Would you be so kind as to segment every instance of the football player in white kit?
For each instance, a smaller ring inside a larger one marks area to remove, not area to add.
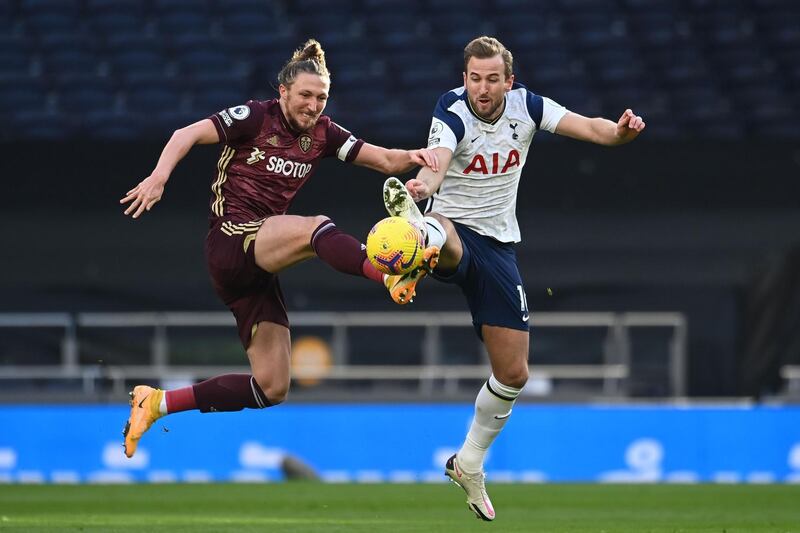
[[[535,133],[541,129],[580,140],[611,146],[632,142],[645,127],[644,121],[627,108],[616,123],[603,118],[586,118],[514,82],[512,55],[497,39],[484,36],[472,40],[464,50],[464,86],[443,94],[435,108],[427,147],[436,151],[440,165],[437,173],[426,167],[404,185],[394,177],[384,185],[384,199],[388,213],[412,219],[427,234],[428,248],[439,247],[437,268],[421,268],[407,275],[389,277],[385,282],[395,302],[405,304],[415,295],[416,284],[427,273],[440,281],[458,284],[467,298],[476,330],[487,348],[493,373],[478,393],[473,420],[461,449],[446,462],[445,474],[466,491],[468,506],[483,520],[494,520],[495,512],[485,489],[483,463],[486,452],[509,418],[513,404],[528,379],[529,315],[523,283],[517,266],[514,244],[521,240],[515,213],[519,180]],[[413,202],[429,199],[424,218]]]

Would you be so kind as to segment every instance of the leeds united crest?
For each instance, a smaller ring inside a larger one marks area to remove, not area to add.
[[[312,145],[312,139],[310,136],[306,135],[302,135],[299,139],[299,145],[302,151],[307,153],[310,149]]]

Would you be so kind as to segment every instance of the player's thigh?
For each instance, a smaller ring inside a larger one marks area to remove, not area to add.
[[[275,273],[314,256],[314,252],[311,246],[311,236],[314,230],[328,218],[324,216],[311,216],[307,217],[291,215],[278,215],[267,218],[260,227],[256,236],[255,249],[255,261],[260,268],[268,272]]]
[[[253,376],[271,403],[280,403],[285,397],[289,389],[290,377],[290,358],[291,342],[289,328],[272,322],[263,321],[258,323],[247,350]]]
[[[458,266],[463,254],[463,247],[462,242],[454,225],[448,218],[437,213],[427,213],[425,216],[434,218],[441,223],[446,232],[447,239],[442,250],[440,250],[440,255],[437,269],[442,272],[454,271]]]
[[[481,328],[484,343],[488,352],[494,376],[501,383],[512,387],[521,388],[526,382],[528,378],[529,332],[522,330],[483,324]]]

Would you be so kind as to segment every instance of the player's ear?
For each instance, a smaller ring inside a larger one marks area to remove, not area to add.
[[[465,72],[463,72],[463,79],[464,87],[466,87],[467,75],[467,73]]]
[[[506,91],[510,91],[513,85],[515,78],[514,74],[512,73],[506,80]]]
[[[284,84],[279,84],[279,92],[280,98],[285,99],[288,89]]]

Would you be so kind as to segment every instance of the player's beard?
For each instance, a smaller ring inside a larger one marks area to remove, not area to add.
[[[308,125],[304,126],[299,123],[293,114],[290,113],[286,118],[290,125],[293,129],[299,132],[306,132],[312,129],[316,125],[319,115],[314,116],[313,118],[305,116],[308,121]],[[297,114],[300,115],[300,113]]]
[[[482,120],[493,120],[500,113],[498,113],[505,101],[505,94],[501,98],[496,101],[490,99],[490,106],[488,112],[484,113],[479,105],[478,99],[469,98],[473,110]]]

